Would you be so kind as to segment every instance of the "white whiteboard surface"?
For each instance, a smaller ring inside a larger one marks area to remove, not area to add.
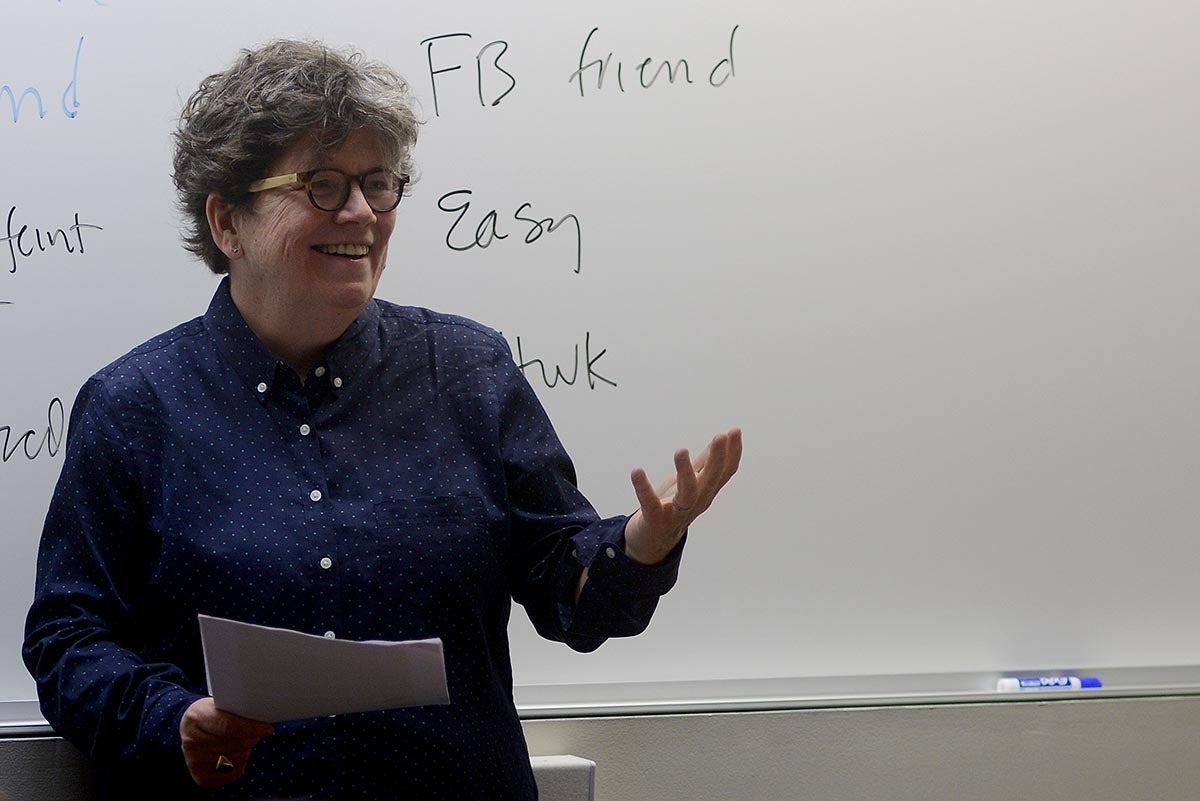
[[[133,0],[9,0],[0,30],[0,227],[0,390],[0,701],[34,698],[19,652],[42,518],[61,462],[62,418],[86,376],[145,339],[204,310],[216,281],[180,247],[170,179],[170,133],[183,97],[242,48],[276,36],[319,37],[389,62],[412,81],[427,119],[416,153],[421,178],[400,213],[380,296],[474,317],[502,331],[525,360],[580,367],[577,381],[551,387],[527,369],[578,466],[582,486],[603,514],[631,510],[630,468],[665,477],[674,451],[738,423],[746,431],[743,469],[691,535],[680,578],[645,635],[583,655],[538,640],[518,609],[511,632],[518,685],[570,685],[998,671],[1026,667],[1200,665],[1195,567],[1200,561],[1200,103],[1200,5],[1182,0],[947,2],[858,1],[401,3],[213,0],[191,5]],[[577,218],[530,242],[514,214],[525,202],[527,217]],[[502,238],[467,251],[479,224],[493,208]],[[692,84],[665,71],[644,89],[662,60],[687,59]],[[471,206],[459,226],[449,212],[470,190]]]

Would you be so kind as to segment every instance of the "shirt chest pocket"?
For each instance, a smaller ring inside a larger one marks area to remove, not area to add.
[[[379,569],[378,580],[407,597],[420,597],[425,602],[441,603],[477,594],[483,587],[501,579],[503,572],[503,561],[487,525],[482,500],[473,496],[427,496],[383,501],[374,507],[375,528],[370,546]]]

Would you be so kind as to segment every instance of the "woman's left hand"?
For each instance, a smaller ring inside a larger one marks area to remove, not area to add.
[[[656,489],[651,484],[644,470],[638,467],[630,475],[640,508],[628,520],[625,531],[626,553],[634,561],[649,565],[662,562],[681,539],[690,524],[709,507],[717,494],[738,469],[742,451],[742,436],[739,428],[715,436],[693,463],[686,448],[675,452],[676,474]]]

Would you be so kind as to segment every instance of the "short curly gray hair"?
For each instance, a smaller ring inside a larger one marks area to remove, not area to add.
[[[208,194],[215,193],[234,205],[244,207],[252,201],[247,186],[261,177],[280,153],[309,136],[320,154],[332,152],[355,130],[368,129],[377,136],[384,156],[400,174],[412,174],[411,152],[419,128],[408,83],[385,64],[365,60],[359,52],[338,52],[319,43],[279,40],[252,50],[245,50],[229,69],[206,77],[185,104],[174,137],[175,146],[173,178],[185,219],[184,244],[217,274],[228,273],[229,260],[213,241],[206,214]]]

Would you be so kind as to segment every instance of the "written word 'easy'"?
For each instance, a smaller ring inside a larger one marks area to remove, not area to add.
[[[585,96],[585,77],[595,76],[595,90],[603,90],[608,79],[615,78],[617,88],[622,92],[626,91],[627,84],[631,88],[650,89],[664,77],[669,85],[681,81],[686,84],[695,84],[703,74],[703,69],[698,70],[697,77],[692,76],[692,64],[685,58],[658,60],[648,56],[627,70],[625,63],[620,60],[615,61],[615,75],[611,73],[614,53],[610,51],[606,56],[588,61],[589,47],[600,28],[593,28],[588,34],[581,49],[577,68],[570,76],[567,82],[577,82],[581,98]],[[734,43],[739,26],[734,24],[729,37],[726,55],[707,72],[707,84],[712,87],[720,87],[735,76]]]
[[[101,226],[81,222],[79,212],[74,213],[74,222],[64,227],[44,229],[22,224],[17,228],[14,219],[17,212],[17,206],[10,207],[6,217],[6,235],[0,238],[0,244],[6,244],[10,255],[9,273],[16,273],[21,262],[36,255],[54,249],[72,254],[85,252],[83,230],[103,230]]]
[[[44,119],[48,114],[41,90],[34,86],[27,86],[22,90],[15,89],[7,83],[0,86],[0,99],[7,100],[12,123],[17,124],[31,110],[36,111],[37,119]],[[76,46],[71,76],[61,93],[61,112],[67,119],[76,119],[80,105],[78,93],[79,66],[84,37],[80,37]],[[0,120],[4,120],[4,115],[0,112]],[[4,105],[0,103],[0,110]]]
[[[497,210],[489,210],[480,220],[473,233],[456,231],[470,210],[472,190],[462,189],[443,194],[438,201],[438,208],[446,213],[457,214],[446,235],[445,242],[450,249],[457,251],[467,251],[476,247],[486,249],[497,241],[507,239],[510,235],[504,231],[508,224],[501,224]],[[513,222],[528,226],[524,236],[524,244],[533,244],[545,234],[553,234],[566,222],[572,223],[575,238],[573,272],[580,273],[582,259],[581,228],[578,218],[571,212],[556,219],[551,217],[539,218],[530,214],[531,203],[525,202],[520,205],[512,215]]]

